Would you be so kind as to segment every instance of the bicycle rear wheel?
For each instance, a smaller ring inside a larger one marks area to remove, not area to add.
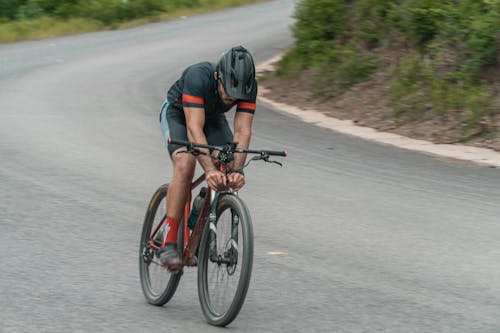
[[[150,201],[143,225],[142,233],[140,242],[139,267],[141,286],[146,300],[151,304],[161,306],[168,302],[175,293],[183,271],[176,272],[172,272],[165,269],[161,264],[157,255],[157,250],[162,244],[164,236],[164,228],[166,217],[166,198],[168,187],[168,183],[160,187],[155,193]],[[179,227],[178,240],[178,247],[182,249],[183,237],[183,218],[181,218],[181,223]]]
[[[210,253],[210,223],[206,223],[200,244],[198,270],[198,292],[201,306],[205,317],[210,324],[218,326],[226,326],[236,318],[244,302],[250,281],[253,258],[253,230],[250,215],[247,208],[241,199],[234,195],[226,195],[221,197],[218,203],[216,229],[216,253]]]

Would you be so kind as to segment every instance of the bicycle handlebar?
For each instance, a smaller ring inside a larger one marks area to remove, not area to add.
[[[255,154],[263,156],[279,156],[286,157],[288,156],[287,151],[260,150],[256,150],[240,148],[235,147],[236,143],[228,144],[224,146],[218,146],[205,144],[201,144],[188,141],[180,140],[176,140],[169,138],[168,141],[169,144],[175,144],[188,147],[201,148],[205,148],[210,149],[232,153],[242,153]]]

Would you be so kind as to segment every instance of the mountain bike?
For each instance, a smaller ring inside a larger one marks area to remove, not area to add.
[[[191,213],[192,193],[188,194],[178,233],[178,241],[177,246],[182,259],[182,268],[178,271],[171,271],[162,266],[157,253],[161,246],[164,238],[166,221],[166,205],[168,184],[163,184],[154,194],[150,202],[145,216],[140,243],[139,267],[141,284],[144,296],[150,304],[161,306],[168,302],[174,295],[185,267],[197,267],[197,282],[199,299],[203,313],[208,323],[217,326],[226,326],[236,318],[244,302],[250,281],[253,259],[253,229],[249,210],[241,198],[229,188],[225,191],[205,190],[206,195],[201,209],[192,230],[188,227],[188,219]],[[234,154],[243,153],[254,155],[242,168],[246,168],[251,161],[261,160],[283,166],[280,162],[270,159],[271,156],[287,156],[286,151],[257,150],[237,148],[235,142],[220,146],[200,144],[187,141],[169,140],[169,143],[183,145],[188,149],[177,153],[189,153],[194,155],[207,154],[199,148],[208,148],[220,171],[229,176]],[[205,175],[203,174],[192,182],[191,191],[204,183]]]

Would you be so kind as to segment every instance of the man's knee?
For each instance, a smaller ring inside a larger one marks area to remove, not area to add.
[[[183,179],[190,180],[193,178],[195,169],[196,161],[195,157],[189,153],[173,154],[173,155],[174,175]]]

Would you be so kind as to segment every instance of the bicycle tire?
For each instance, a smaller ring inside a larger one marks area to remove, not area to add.
[[[155,192],[148,206],[143,225],[141,236],[139,254],[139,268],[141,285],[143,293],[148,303],[159,306],[166,304],[172,297],[175,293],[182,275],[182,271],[174,272],[168,271],[162,267],[157,256],[155,251],[150,247],[149,242],[152,233],[156,227],[155,223],[158,216],[160,221],[165,218],[165,214],[158,209],[166,206],[166,197],[168,189],[168,184],[164,184]],[[150,268],[155,270],[158,276],[164,280],[164,288],[161,284],[159,288],[153,288],[153,284],[157,284],[152,279]],[[178,240],[178,248],[181,249],[183,242],[183,219],[181,216],[181,222],[179,227]]]
[[[210,223],[206,223],[201,240],[200,244],[198,268],[198,293],[201,306],[204,315],[208,323],[215,326],[225,326],[231,323],[236,317],[242,308],[250,282],[253,260],[253,229],[250,215],[248,209],[242,200],[238,197],[234,195],[224,195],[219,200],[217,207],[217,249],[218,255],[223,255],[232,250],[226,250],[233,239],[225,239],[222,234],[227,232],[223,230],[228,210],[232,220],[232,211],[238,216],[239,221],[237,243],[238,253],[236,254],[238,259],[236,265],[222,264],[220,265],[211,261],[209,252],[210,232]],[[239,269],[240,273],[237,279],[232,298],[228,302],[218,300],[221,298],[217,295],[217,281],[214,287],[211,286],[211,279],[210,275],[216,274],[216,278],[223,280],[226,273],[227,282],[226,287],[223,291],[224,295],[231,292],[229,285],[229,278]],[[215,304],[220,302],[226,304]]]

